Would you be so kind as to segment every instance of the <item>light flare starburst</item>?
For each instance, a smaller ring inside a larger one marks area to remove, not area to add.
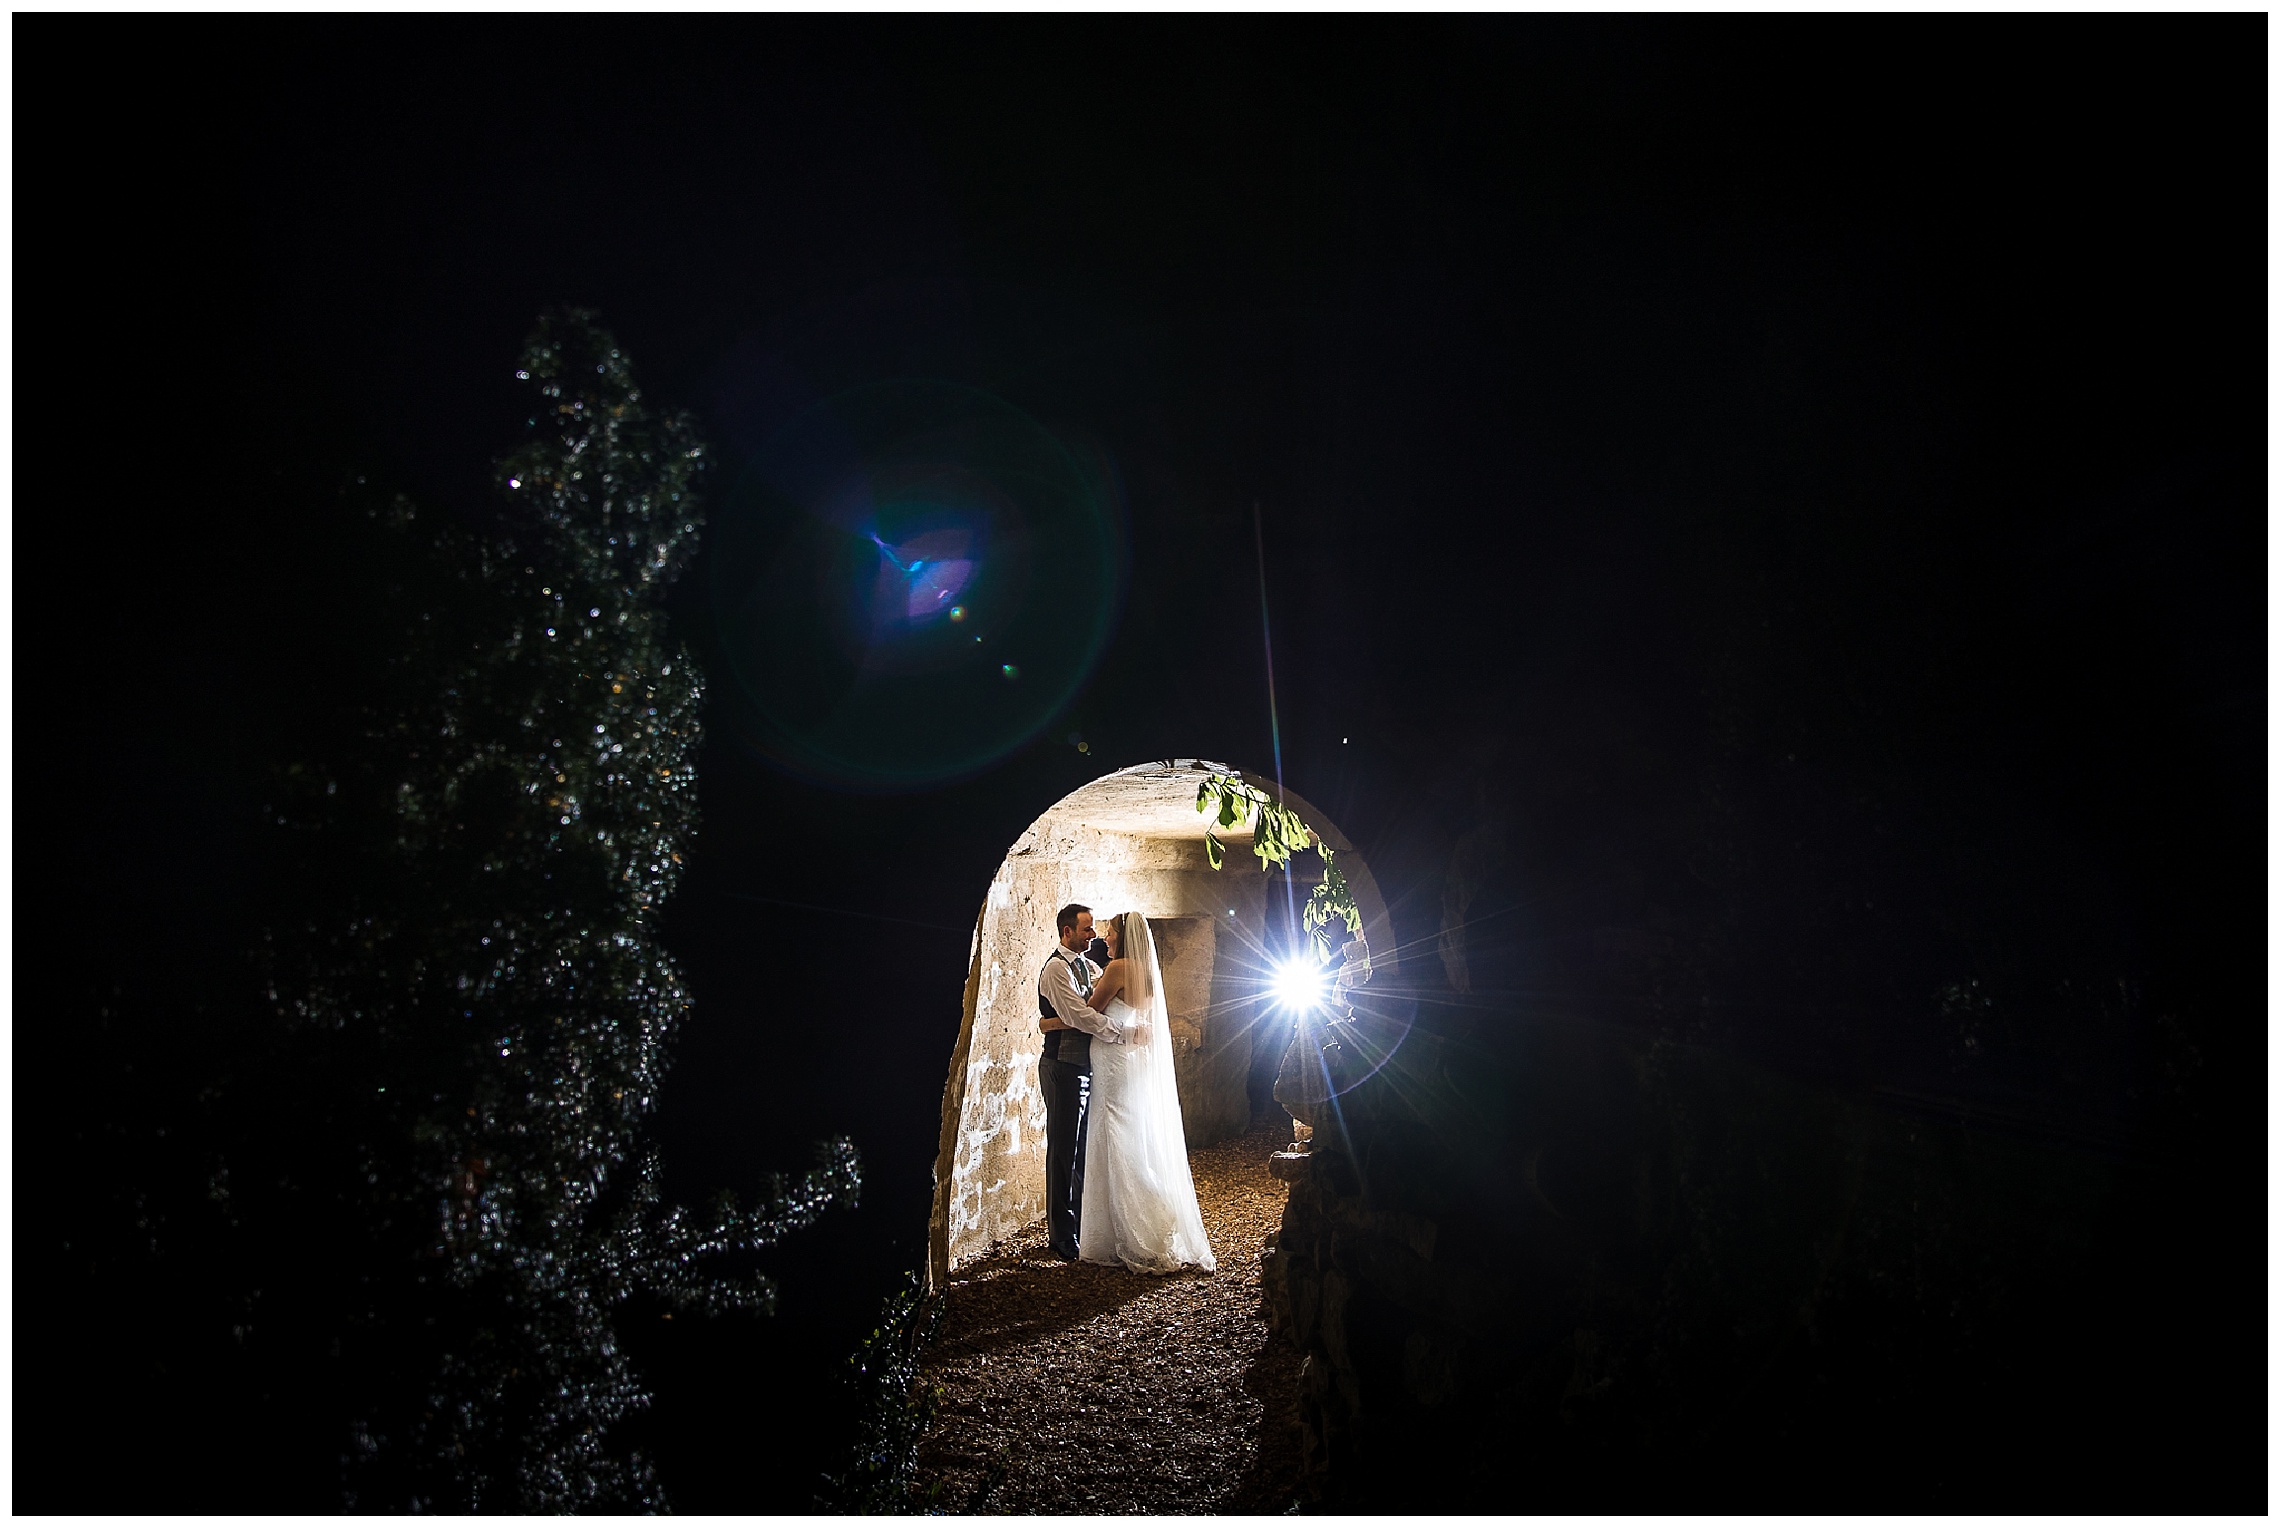
[[[1281,1006],[1302,1014],[1320,1009],[1329,1002],[1330,983],[1327,971],[1317,963],[1302,957],[1285,961],[1274,968],[1271,974],[1271,986],[1276,1000]]]

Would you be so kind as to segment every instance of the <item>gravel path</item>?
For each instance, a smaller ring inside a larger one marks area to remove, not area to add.
[[[927,1358],[928,1379],[942,1390],[937,1419],[921,1447],[918,1471],[942,1507],[1001,1513],[1277,1513],[1291,1506],[1299,1459],[1295,1355],[1287,1338],[1271,1337],[1262,1305],[1260,1254],[1280,1220],[1287,1189],[1268,1175],[1267,1157],[1289,1137],[1280,1117],[1240,1139],[1193,1151],[1190,1159],[1204,1222],[1219,1262],[1215,1274],[1148,1275],[1049,1259],[1042,1224],[957,1273],[947,1293],[944,1324]]]

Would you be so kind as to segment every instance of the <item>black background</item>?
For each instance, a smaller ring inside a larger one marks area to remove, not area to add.
[[[16,907],[17,1459],[26,1502],[290,1503],[331,1468],[255,1436],[235,1455],[153,1446],[195,1381],[75,1380],[73,1405],[42,1409],[26,1380],[90,1363],[93,1347],[40,1321],[43,1196],[125,1191],[73,1181],[72,1131],[118,1074],[91,1062],[90,993],[115,978],[191,996],[232,976],[259,877],[261,762],[292,727],[262,697],[295,642],[275,586],[346,472],[475,516],[489,459],[518,435],[511,361],[535,313],[563,301],[599,308],[657,399],[693,406],[731,463],[794,401],[888,375],[938,375],[990,388],[1116,463],[1130,546],[1121,624],[1070,716],[984,776],[922,794],[856,797],[787,778],[741,749],[726,698],[702,760],[704,825],[667,930],[697,993],[659,1125],[681,1193],[757,1184],[823,1134],[852,1133],[870,1166],[864,1204],[778,1252],[783,1314],[756,1328],[634,1332],[661,1398],[643,1427],[682,1509],[797,1509],[841,1420],[827,1375],[922,1248],[937,1111],[975,906],[1004,848],[1046,804],[1109,767],[1179,754],[1272,767],[1250,515],[1261,509],[1286,771],[1370,856],[1405,938],[1431,938],[1447,847],[1492,800],[1510,759],[1637,753],[1670,776],[1724,747],[1794,772],[1759,830],[1807,855],[1847,851],[1805,804],[1868,793],[1930,829],[1893,902],[2025,906],[2016,936],[2101,952],[2185,1011],[2210,1084],[2174,1219],[2146,1228],[2174,1343],[2116,1355],[2116,1382],[2232,1395],[2241,1432],[2179,1470],[2252,1471],[2263,1332],[2263,51],[2253,20],[625,20],[23,20],[17,47]],[[1910,1074],[1912,1038],[1832,1056],[1810,1005],[1768,1001],[1715,1038],[1800,1073]],[[1597,827],[1545,821],[1515,908],[1590,896],[1609,923],[1660,892],[1593,882]],[[1860,985],[1921,1005],[1958,963],[1911,933],[1871,958]],[[2022,1061],[2016,1084],[2126,1135],[2128,1075],[2065,1081]],[[703,645],[702,569],[676,613]]]

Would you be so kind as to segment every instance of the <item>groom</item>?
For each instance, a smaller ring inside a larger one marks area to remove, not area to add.
[[[1046,1189],[1050,1244],[1055,1254],[1069,1262],[1077,1259],[1091,1071],[1090,1048],[1096,1036],[1104,1043],[1120,1043],[1115,1027],[1086,1002],[1099,971],[1086,952],[1095,944],[1092,911],[1072,902],[1057,913],[1058,944],[1039,973],[1038,994],[1043,1047],[1039,1063],[1039,1085],[1047,1106]]]

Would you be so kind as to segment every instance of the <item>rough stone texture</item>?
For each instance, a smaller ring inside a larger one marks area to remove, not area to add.
[[[1290,1196],[1264,1275],[1272,1312],[1299,1352],[1306,1502],[1336,1512],[1792,1510],[1829,1505],[1828,1482],[1847,1481],[1859,1500],[1956,1508],[1972,1502],[1937,1455],[1892,1452],[1891,1438],[1962,1405],[2000,1416],[2010,1336],[2080,1273],[2113,1169],[2074,1150],[1906,1114],[1718,1056],[1580,1024],[1515,1023],[1497,1038],[1496,1066],[1483,1066],[1483,1045],[1414,1032],[1394,1062],[1326,1110],[1309,1153],[1271,1159]],[[2037,1502],[2040,1482],[2005,1502]]]
[[[1053,915],[1063,903],[1081,901],[1104,913],[1137,909],[1162,926],[1178,1076],[1191,1147],[1243,1130],[1251,1116],[1247,1088],[1270,921],[1268,894],[1279,879],[1258,874],[1246,837],[1229,838],[1226,868],[1210,870],[1194,798],[1204,774],[1228,768],[1208,761],[1176,760],[1125,769],[1084,786],[1048,810],[1017,840],[992,881],[977,923],[962,1014],[946,1088],[929,1241],[929,1278],[936,1289],[951,1271],[1042,1219],[1044,1103],[1037,1087],[1036,978],[1055,941]],[[1335,826],[1294,793],[1286,798],[1337,850],[1383,968],[1395,968],[1390,922],[1369,869]],[[1247,774],[1243,778],[1270,791],[1273,783]]]
[[[1165,985],[1175,1071],[1187,1143],[1192,1149],[1246,1131],[1252,1113],[1248,1084],[1259,1010],[1239,958],[1218,964],[1218,919],[1201,916],[1151,918]]]
[[[1000,1512],[1137,1513],[1281,1512],[1291,1505],[1298,1474],[1297,1359],[1287,1339],[1271,1334],[1261,1300],[1260,1256],[1281,1217],[1285,1190],[1267,1171],[1268,1154],[1289,1132],[1278,1114],[1274,1124],[1190,1154],[1200,1206],[1219,1264],[1216,1272],[1155,1276],[1046,1259],[1041,1227],[960,1270],[947,1285],[944,1328],[927,1356],[927,1382],[941,1389],[936,1422],[920,1447],[920,1487],[939,1509]]]

